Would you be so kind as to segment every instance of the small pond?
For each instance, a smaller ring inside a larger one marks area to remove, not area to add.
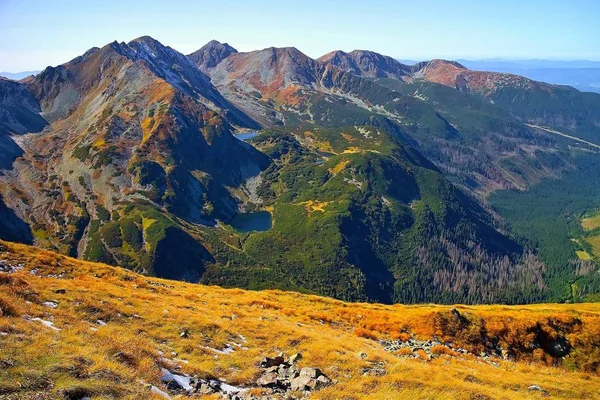
[[[258,136],[259,133],[257,132],[246,132],[244,133],[239,133],[234,135],[236,138],[242,141],[246,141]]]
[[[230,223],[231,226],[238,231],[244,233],[255,231],[267,231],[271,228],[272,224],[272,217],[270,213],[266,211],[259,211],[257,212],[241,213],[237,215]]]

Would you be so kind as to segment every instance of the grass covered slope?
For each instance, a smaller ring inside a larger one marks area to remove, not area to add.
[[[277,291],[253,292],[236,289],[230,290],[146,277],[119,268],[84,262],[32,247],[0,242],[0,306],[0,398],[152,398],[149,384],[168,391],[160,381],[160,367],[203,378],[217,378],[241,387],[253,387],[260,374],[259,362],[265,355],[303,353],[299,366],[317,366],[335,382],[332,386],[311,393],[310,399],[379,399],[402,398],[439,399],[536,399],[549,395],[558,399],[597,398],[600,394],[600,382],[597,378],[600,356],[600,306],[591,304],[557,305],[451,307],[430,305],[413,306],[345,303],[337,300]],[[395,354],[384,350],[378,339],[431,339],[435,336],[443,343],[452,342],[453,349],[467,349],[465,355],[440,344],[430,355],[403,350]],[[217,351],[242,340],[244,345],[226,353]],[[491,355],[495,350],[504,353],[504,357]]]
[[[385,303],[519,303],[544,301],[546,287],[541,277],[544,265],[495,228],[491,215],[442,176],[438,169],[418,152],[384,129],[370,126],[350,126],[338,128],[305,127],[264,131],[250,142],[273,161],[261,177],[256,193],[260,200],[256,207],[273,214],[273,227],[265,232],[235,233],[240,252],[214,253],[217,263],[208,266],[201,283],[255,289],[282,289],[329,296],[348,301],[373,301]],[[238,260],[243,255],[249,260]]]

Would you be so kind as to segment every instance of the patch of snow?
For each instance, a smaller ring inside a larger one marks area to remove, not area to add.
[[[106,322],[103,322],[105,321],[99,319],[99,320],[96,321],[97,324],[101,326],[107,326]]]
[[[222,355],[230,354],[236,351],[235,350],[235,349],[228,344],[226,344],[226,346],[222,349],[216,349],[211,347],[205,346],[199,346],[200,348],[211,351],[218,354],[224,354]]]
[[[58,307],[58,303],[53,301],[47,301],[42,304],[49,308],[56,309]]]
[[[62,330],[56,327],[55,327],[53,322],[44,320],[40,318],[34,318],[30,320],[33,321],[38,321],[41,323],[45,326],[56,331],[59,331]]]
[[[221,381],[211,380],[211,384],[219,384],[221,392],[225,393],[227,395],[232,395],[241,393],[247,390],[247,389],[242,388],[231,385]]]
[[[174,374],[164,368],[160,368],[163,375],[160,380],[164,383],[168,383],[172,381],[176,382],[183,390],[188,391],[192,391],[193,387],[190,385],[191,379],[189,376]]]
[[[234,346],[235,346],[243,350],[247,350],[249,349],[241,344],[235,343],[237,342],[235,342],[230,343]]]

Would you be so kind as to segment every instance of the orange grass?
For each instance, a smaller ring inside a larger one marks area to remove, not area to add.
[[[474,351],[482,345],[476,341],[476,328],[463,329],[452,321],[449,305],[391,305],[346,303],[331,299],[280,291],[257,292],[198,285],[141,276],[122,269],[77,260],[27,246],[0,242],[5,249],[0,255],[10,263],[25,263],[25,269],[10,275],[0,273],[0,301],[14,311],[0,315],[0,397],[25,398],[63,397],[79,390],[95,399],[114,398],[152,398],[147,383],[161,387],[159,367],[163,365],[203,377],[216,377],[237,385],[251,385],[261,373],[257,363],[265,356],[302,352],[301,366],[319,366],[336,384],[310,395],[315,399],[530,399],[542,399],[543,392],[527,390],[530,385],[539,385],[555,399],[600,398],[600,382],[596,372],[599,360],[600,304],[547,304],[520,306],[455,306],[476,327],[484,323],[489,335],[496,335],[502,345],[525,346],[530,345],[532,329],[538,327],[552,336],[555,327],[579,322],[568,337],[575,350],[564,360],[556,360],[538,352],[515,352],[518,362],[498,360],[498,365],[491,365],[474,356],[456,356],[452,352],[436,348],[441,357],[408,358],[385,352],[376,339],[416,337],[429,340],[434,335]],[[383,376],[364,375],[363,371],[372,361],[384,365],[387,373]],[[234,342],[247,347],[230,354],[220,354],[214,351]],[[39,318],[55,323],[56,331],[30,318]],[[42,305],[48,301],[59,303],[55,309]]]

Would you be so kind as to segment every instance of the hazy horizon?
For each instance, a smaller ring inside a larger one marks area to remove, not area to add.
[[[273,0],[263,0],[251,3],[236,0],[224,1],[217,6],[206,1],[172,0],[168,7],[156,0],[124,2],[91,0],[84,5],[73,0],[42,2],[31,0],[0,0],[0,71],[40,70],[49,65],[63,64],[93,47],[100,47],[116,40],[126,42],[146,34],[187,55],[213,39],[229,43],[241,52],[271,47],[294,46],[311,57],[316,58],[332,50],[368,49],[400,59],[421,60],[434,58],[479,60],[500,58],[508,60],[526,59],[573,60],[600,61],[600,26],[595,19],[600,13],[600,3],[588,0],[546,2],[539,0],[530,1],[524,4],[515,0],[483,3],[464,0],[449,3],[435,0],[389,2],[376,0],[367,5],[352,1],[319,2],[311,0],[298,4],[287,5]]]

